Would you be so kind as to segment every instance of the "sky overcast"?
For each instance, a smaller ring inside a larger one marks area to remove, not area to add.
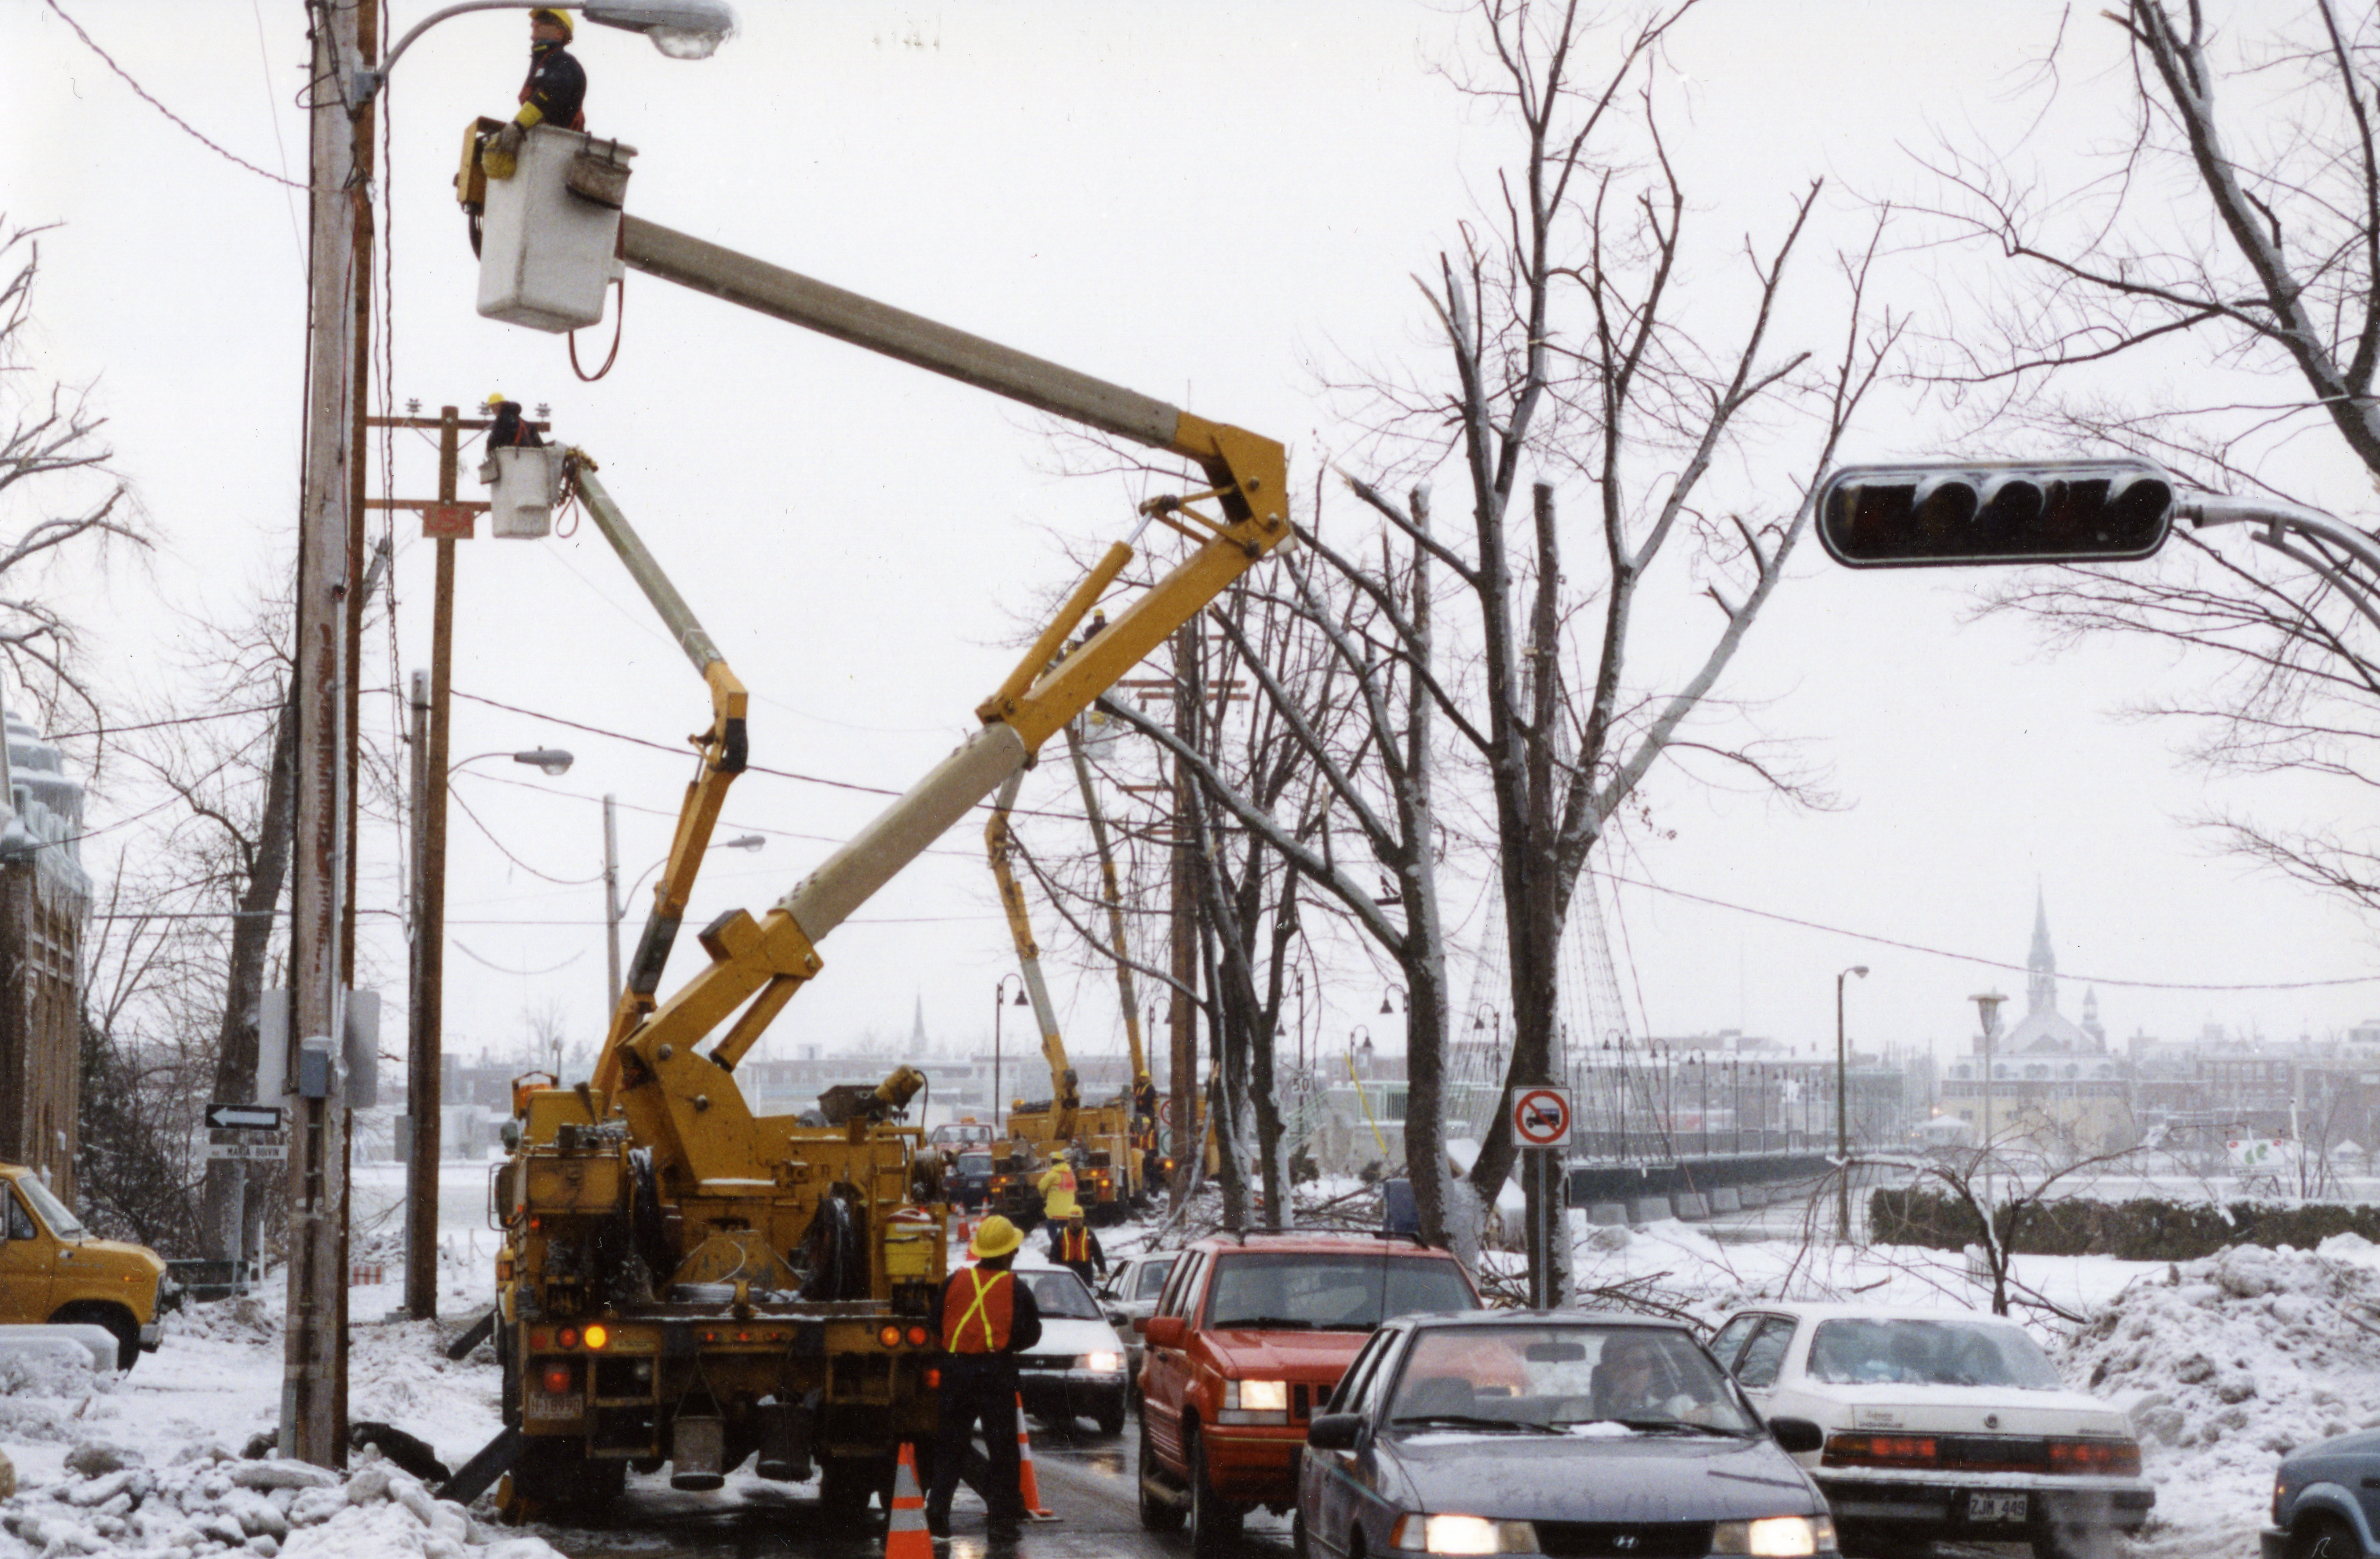
[[[589,128],[637,146],[632,211],[1284,441],[1302,504],[1317,471],[1366,454],[1330,384],[1370,371],[1439,372],[1415,282],[1481,212],[1513,132],[1441,75],[1471,33],[1460,9],[1407,4],[747,4],[743,32],[709,63],[674,63],[626,34],[583,28]],[[2109,1033],[2183,1037],[2208,1021],[2291,1038],[2380,1014],[2373,985],[2275,991],[2180,989],[2372,977],[2371,929],[2330,902],[2211,852],[2190,818],[2226,804],[2297,821],[2339,801],[2306,782],[2210,785],[2174,758],[2177,731],[2117,714],[2204,671],[2126,644],[2050,657],[2022,623],[1973,618],[1978,575],[1846,574],[1808,545],[1727,676],[1730,730],[1789,743],[1840,804],[1814,813],[1659,768],[1604,901],[1632,1020],[1665,1036],[1737,1026],[1803,1046],[1831,1039],[1835,972],[1859,962],[1852,1030],[1874,1042],[1964,1044],[1975,990],[2023,982],[1965,959],[2023,962],[2039,893],[2067,974],[2094,978]],[[900,791],[962,738],[1034,614],[1071,581],[1066,559],[1123,533],[1142,485],[1075,473],[1047,421],[986,395],[638,274],[629,276],[618,367],[581,384],[559,340],[476,317],[472,261],[448,181],[471,117],[509,114],[526,59],[525,24],[503,13],[459,18],[427,33],[393,74],[387,193],[395,401],[473,405],[492,390],[552,406],[753,692],[753,763],[855,786]],[[41,0],[0,8],[0,212],[60,227],[42,238],[42,368],[92,393],[161,544],[146,565],[55,581],[82,612],[90,664],[109,687],[149,689],[187,633],[174,612],[246,613],[288,566],[298,468],[303,195],[218,155],[142,101]],[[524,868],[454,813],[446,1009],[450,1048],[514,1045],[533,1009],[601,1032],[601,794],[621,797],[624,878],[660,859],[689,761],[559,723],[675,744],[708,718],[706,695],[590,526],[565,539],[461,546],[455,688],[550,719],[457,702],[455,756],[547,744],[579,755],[562,780],[481,761],[455,788]],[[1872,198],[1924,187],[1913,154],[1944,136],[2017,140],[2036,105],[2017,90],[2069,9],[2052,0],[1973,5],[1712,0],[1655,72],[1665,131],[1692,192],[1694,281],[1722,287],[1744,241],[1772,248],[1808,179],[1829,180],[1778,328],[1779,350],[1840,347],[1832,251],[1865,241]],[[974,826],[964,826],[826,944],[827,971],[777,1023],[768,1048],[906,1034],[915,1005],[943,1044],[985,1038],[994,982],[1013,964]],[[304,14],[291,0],[61,0],[125,71],[209,139],[275,174],[304,169]],[[687,922],[772,901],[881,804],[870,792],[753,774],[738,782],[717,837],[768,831],[766,849],[715,856]],[[2055,184],[2124,125],[2113,27],[2076,18],[2058,113],[2022,154]],[[431,547],[397,523],[398,647],[367,634],[365,727],[385,740],[397,719],[387,689],[428,659]],[[1078,1050],[1117,1046],[1112,985],[1053,919],[1041,926]],[[1894,392],[1875,400],[1847,455],[1921,455],[1942,432],[1937,412]],[[1977,255],[1900,251],[1883,284],[1914,308],[1961,296]],[[1393,1044],[1368,967],[1350,960],[1313,1018],[1332,1048],[1359,1022]],[[367,977],[402,992],[402,937],[387,913],[366,915]],[[2369,487],[2313,468],[2297,493],[2368,525]],[[1790,492],[1806,457],[1787,429],[1743,489]],[[366,909],[396,908],[394,838],[366,844]],[[432,453],[402,439],[387,450],[403,496],[431,491]],[[1073,809],[1062,762],[1027,776],[1023,805]],[[1572,554],[1594,546],[1585,489],[1564,487]],[[1027,845],[1054,855],[1076,844],[1063,823],[1026,823]],[[1359,534],[1350,501],[1327,491],[1323,523]],[[1457,522],[1453,467],[1437,473],[1442,523]],[[590,366],[610,345],[610,322],[578,342]],[[1683,615],[1649,647],[1699,642]],[[688,936],[663,989],[692,972]]]

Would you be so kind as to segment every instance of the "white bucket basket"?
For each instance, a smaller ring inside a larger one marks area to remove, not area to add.
[[[603,318],[605,290],[621,271],[616,255],[628,165],[636,149],[613,141],[598,141],[582,133],[540,126],[528,129],[511,178],[487,180],[481,224],[478,312],[485,317],[558,333],[594,325]]]
[[[490,496],[490,535],[502,538],[537,538],[548,536],[552,528],[552,510],[560,498],[564,451],[557,446],[528,448],[505,447],[490,452],[492,473]]]

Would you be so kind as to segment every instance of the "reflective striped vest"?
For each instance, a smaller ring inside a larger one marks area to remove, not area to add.
[[[978,1266],[964,1267],[952,1277],[943,1296],[942,1343],[945,1351],[955,1354],[990,1354],[1005,1350],[1009,1345],[1014,1311],[1014,1274],[1006,1271],[988,1273]]]

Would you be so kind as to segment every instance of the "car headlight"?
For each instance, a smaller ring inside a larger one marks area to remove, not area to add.
[[[1715,1528],[1709,1552],[1714,1554],[1772,1556],[1779,1559],[1815,1555],[1836,1547],[1836,1535],[1831,1519],[1826,1517],[1785,1516],[1744,1521],[1722,1521]]]
[[[1225,1382],[1223,1404],[1217,1420],[1225,1424],[1284,1424],[1288,1423],[1289,1389],[1286,1382],[1272,1380],[1233,1380]]]
[[[1119,1372],[1123,1366],[1122,1354],[1111,1351],[1095,1351],[1083,1356],[1078,1360],[1077,1367],[1088,1372],[1098,1373],[1108,1373]]]
[[[1475,1516],[1451,1514],[1426,1515],[1416,1513],[1401,1517],[1391,1536],[1392,1546],[1408,1551],[1448,1555],[1482,1555],[1534,1553],[1538,1547],[1533,1525],[1525,1521],[1499,1521]]]

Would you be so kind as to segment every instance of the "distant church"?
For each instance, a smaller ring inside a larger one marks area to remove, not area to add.
[[[1995,1038],[1993,1052],[1999,1057],[2046,1056],[2075,1057],[2107,1055],[2106,1036],[2099,1021],[2095,991],[2085,990],[2081,1024],[2067,1020],[2058,1009],[2057,965],[2046,920],[2045,899],[2037,888],[2035,923],[2028,962],[2027,1008],[2025,1016]],[[1978,1034],[1973,1041],[1973,1049],[1980,1055],[1984,1040]]]
[[[2028,963],[2026,1012],[1987,1037],[1978,1032],[1970,1038],[1969,1054],[1945,1069],[1940,1086],[1940,1118],[1965,1123],[1970,1144],[1980,1141],[1986,1129],[2003,1150],[2024,1143],[2058,1161],[2130,1146],[2136,1139],[2129,1061],[2109,1054],[2095,993],[2086,989],[2079,1025],[2058,1011],[2056,957],[2050,942],[2045,898],[2036,890],[2036,915]],[[1984,1069],[1987,1045],[1991,1075],[1987,1105]]]

